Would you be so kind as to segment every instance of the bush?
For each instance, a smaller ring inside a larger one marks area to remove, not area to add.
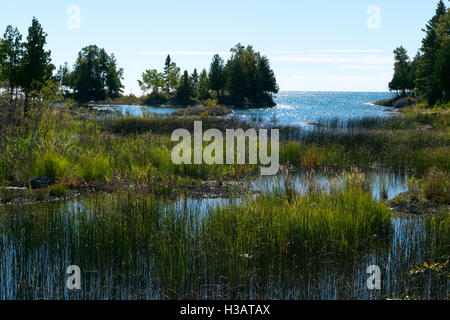
[[[81,178],[86,182],[97,180],[105,181],[111,178],[113,170],[112,171],[111,165],[108,159],[102,155],[98,155],[93,157],[88,157],[82,162],[81,169]]]
[[[427,174],[424,179],[423,186],[424,190],[423,190],[425,197],[429,200],[438,202],[443,203],[450,203],[450,193],[449,178],[449,174],[440,170],[436,168],[432,168]]]
[[[67,176],[70,166],[69,161],[62,157],[60,157],[54,153],[50,152],[46,152],[42,157],[37,159],[35,166],[35,170],[34,171],[37,176],[42,177],[49,177],[54,179]]]

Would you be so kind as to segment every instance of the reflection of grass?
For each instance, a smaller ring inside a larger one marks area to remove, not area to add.
[[[439,258],[450,259],[450,214],[447,212],[441,212],[441,213],[433,217],[428,218],[426,221],[426,228],[430,237],[429,242],[430,247],[432,247],[434,251],[433,258]]]
[[[103,265],[112,265],[125,272],[137,262],[129,258],[137,254],[148,255],[155,279],[161,284],[164,296],[178,298],[188,294],[201,296],[201,284],[225,282],[226,288],[241,285],[250,279],[245,275],[247,268],[264,270],[270,274],[275,259],[317,257],[319,253],[330,254],[349,253],[358,248],[375,246],[374,237],[387,235],[390,228],[390,211],[382,204],[375,202],[369,194],[356,185],[350,184],[346,188],[332,194],[318,193],[303,196],[280,191],[274,195],[267,194],[255,199],[248,199],[241,205],[236,204],[212,210],[202,218],[197,208],[164,203],[151,196],[143,195],[132,191],[116,193],[109,197],[94,195],[72,207],[61,208],[56,205],[34,205],[34,209],[42,213],[18,220],[8,220],[5,215],[1,215],[0,230],[20,240],[25,251],[19,254],[23,264],[27,258],[27,252],[31,253],[45,243],[54,254],[65,247],[74,261],[85,268],[95,268],[100,271]],[[10,207],[10,214],[23,208]],[[279,264],[280,268],[288,268],[291,264]]]
[[[48,188],[49,195],[55,197],[63,197],[67,194],[67,190],[65,186],[63,185],[53,185]]]

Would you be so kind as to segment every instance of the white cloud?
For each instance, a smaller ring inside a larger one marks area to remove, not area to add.
[[[338,67],[343,70],[388,70],[392,69],[392,66],[374,65],[345,65]]]
[[[350,56],[342,55],[320,55],[304,54],[306,55],[284,56],[273,56],[269,58],[272,61],[282,62],[311,63],[326,63],[349,64],[358,64],[381,65],[392,65],[394,61],[392,57],[388,56],[378,55],[368,55],[358,56],[354,55]]]
[[[390,80],[393,74],[385,73],[387,74],[365,75],[331,74],[329,75],[298,75],[278,76],[277,79],[280,86],[281,90],[286,91],[364,91],[368,92],[377,91],[388,91],[387,84]]]
[[[198,56],[207,55],[207,56],[217,54],[223,55],[227,55],[231,53],[227,52],[223,52],[203,51],[142,51],[137,54],[142,55],[169,55],[167,54],[174,55],[194,56]]]

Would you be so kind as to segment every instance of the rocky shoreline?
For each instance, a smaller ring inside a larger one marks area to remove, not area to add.
[[[380,100],[373,103],[374,105],[388,107],[399,109],[400,109],[417,104],[417,99],[413,97],[407,96],[397,96],[397,97],[386,99]]]

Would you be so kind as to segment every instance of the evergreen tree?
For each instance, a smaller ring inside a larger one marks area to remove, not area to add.
[[[194,70],[191,76],[192,88],[193,92],[193,96],[198,96],[198,90],[199,80],[199,76],[197,70],[198,69],[194,69]]]
[[[97,101],[106,99],[107,97],[112,98],[119,96],[123,87],[121,80],[123,77],[123,69],[118,69],[116,60],[114,55],[109,56],[104,49],[100,49],[95,44],[82,49],[79,54],[73,71],[70,76],[70,84],[74,91],[75,99],[80,102],[85,102],[93,100]]]
[[[188,71],[184,71],[184,74],[181,76],[178,88],[177,89],[176,96],[179,101],[187,104],[191,102],[191,98],[193,94],[193,89],[191,84],[192,80],[190,79]]]
[[[277,93],[279,90],[275,77],[274,72],[271,70],[269,60],[258,52],[255,52],[251,46],[244,47],[240,43],[230,50],[232,54],[225,67],[227,79],[227,89],[231,97],[232,103],[238,105],[246,105],[247,102],[259,104],[266,106],[275,105],[271,96],[272,93]]]
[[[16,90],[20,84],[21,66],[23,55],[22,36],[17,28],[13,28],[12,26],[7,26],[3,39],[0,39],[0,81],[7,81],[9,86],[11,97],[13,97]]]
[[[179,79],[180,70],[177,66],[175,62],[172,61],[170,55],[168,55],[165,62],[164,73],[164,84],[165,82],[164,90],[166,94],[170,94],[172,90],[176,89],[178,85]]]
[[[427,101],[430,106],[434,105],[441,95],[438,84],[436,81],[435,68],[434,64],[437,58],[437,53],[440,47],[440,42],[437,33],[437,29],[440,19],[446,14],[446,8],[444,2],[440,0],[437,7],[435,16],[430,20],[423,31],[427,34],[422,41],[421,51],[422,55],[421,62],[417,71],[417,81],[416,79],[417,90],[419,97]]]
[[[60,90],[64,92],[66,96],[68,93],[68,89],[70,86],[70,70],[69,66],[67,62],[65,62],[64,65],[61,65],[58,70],[56,75],[56,79],[59,81],[60,85]]]
[[[210,89],[216,91],[217,95],[218,96],[219,96],[221,91],[225,88],[226,80],[224,72],[224,62],[222,58],[217,54],[213,56],[213,59],[210,68],[209,75]]]
[[[437,56],[435,64],[435,82],[444,101],[450,101],[450,9],[440,21],[437,31],[440,44],[440,48],[438,49]]]
[[[206,69],[203,69],[203,70],[200,75],[199,79],[198,90],[198,98],[201,100],[205,100],[209,98],[210,97],[209,92],[210,83]]]
[[[30,92],[34,90],[40,90],[46,81],[52,77],[52,74],[55,67],[51,63],[51,52],[45,50],[46,40],[47,34],[43,31],[42,27],[36,18],[33,17],[32,24],[28,30],[27,40],[24,45],[24,51],[22,65],[21,87],[25,95],[25,104],[24,113],[28,114],[28,100]]]
[[[170,71],[172,64],[171,58],[170,55],[168,55],[165,62],[164,75],[165,88],[165,92],[168,94],[170,92],[169,81]]]
[[[279,93],[279,88],[273,71],[270,67],[270,63],[267,57],[262,56],[258,62],[258,80],[259,84],[258,86],[260,91],[266,93]]]
[[[393,80],[389,84],[390,90],[400,91],[402,95],[406,95],[406,93],[414,88],[414,82],[411,78],[411,63],[409,57],[405,48],[401,47],[394,50],[395,60]]]

